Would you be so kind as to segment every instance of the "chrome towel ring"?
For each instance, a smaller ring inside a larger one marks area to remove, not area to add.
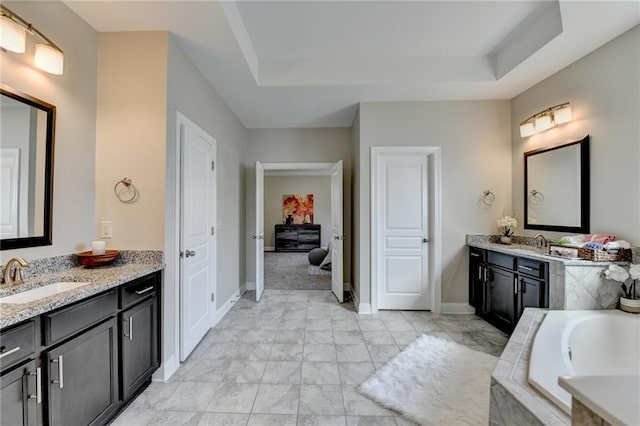
[[[137,188],[133,184],[131,178],[125,177],[117,182],[114,187],[114,192],[116,196],[121,202],[126,203],[132,203],[137,199],[139,194]]]
[[[491,206],[495,201],[495,194],[491,191],[488,189],[486,189],[483,194],[482,198],[481,199],[482,203],[486,206]]]

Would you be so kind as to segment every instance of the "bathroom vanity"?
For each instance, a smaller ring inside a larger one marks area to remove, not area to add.
[[[162,283],[162,262],[127,264],[93,270],[82,268],[75,268],[51,274],[56,277],[63,276],[67,281],[84,280],[87,285],[54,296],[25,303],[0,303],[0,394],[2,410],[0,425],[90,425],[106,424],[134,397],[150,382],[152,373],[160,366],[160,302]]]
[[[542,261],[479,248],[471,247],[469,251],[469,304],[475,308],[475,313],[493,325],[506,333],[510,335],[526,307],[545,308],[549,307],[549,264]]]

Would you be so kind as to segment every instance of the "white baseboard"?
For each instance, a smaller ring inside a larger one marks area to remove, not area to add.
[[[157,371],[152,375],[152,381],[159,382],[165,382],[176,372],[179,367],[179,363],[175,357],[176,356],[172,356],[161,364]]]
[[[357,293],[355,291],[351,291],[352,297],[358,314],[370,314],[372,313],[371,306],[369,303],[360,303]]]
[[[351,284],[352,283],[346,282],[344,283],[343,284],[343,291],[347,291],[351,292]]]
[[[466,303],[441,303],[441,313],[446,314],[475,314],[475,309]]]
[[[254,290],[256,289],[255,282],[246,282],[244,286],[245,290]]]
[[[213,326],[219,322],[229,311],[238,300],[241,296],[240,289],[238,289],[224,304],[224,305],[217,310],[216,315],[215,323]]]
[[[275,252],[275,247],[265,246],[264,249],[265,252]]]
[[[241,285],[239,289],[239,294],[240,296],[244,295],[244,294],[247,290],[247,283],[246,283],[242,285]]]

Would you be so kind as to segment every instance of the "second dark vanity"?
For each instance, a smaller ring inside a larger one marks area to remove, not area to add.
[[[474,247],[469,248],[469,304],[474,307],[476,314],[504,332],[510,334],[516,325],[525,308],[529,307],[544,308],[549,308],[549,264],[545,262]]]

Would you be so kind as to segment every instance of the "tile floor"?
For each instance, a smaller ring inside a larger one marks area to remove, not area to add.
[[[421,334],[436,335],[494,355],[499,356],[508,339],[504,334],[473,315],[436,315],[429,312],[409,311],[387,311],[372,315],[357,315],[352,303],[338,304],[330,291],[280,290],[265,290],[262,300],[256,304],[254,292],[247,292],[221,321],[207,334],[188,359],[166,383],[154,382],[114,421],[114,425],[300,425],[408,425],[412,424],[358,394],[355,388],[376,370]]]

